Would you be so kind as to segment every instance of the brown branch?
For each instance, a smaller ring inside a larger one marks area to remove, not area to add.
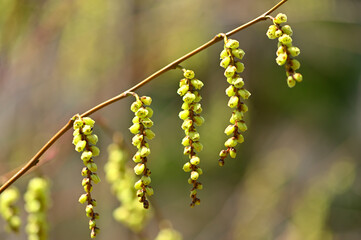
[[[202,51],[218,42],[222,40],[224,35],[228,37],[258,22],[268,19],[267,15],[271,14],[274,11],[286,2],[288,0],[282,0],[268,11],[256,18],[232,30],[225,34],[218,34],[212,39],[201,46],[181,57],[154,73],[137,84],[124,92],[108,100],[103,102],[80,115],[82,117],[88,116],[97,111],[103,108],[128,96],[128,93],[136,90],[157,77],[172,69],[174,69],[181,63],[196,54]],[[60,137],[72,127],[73,120],[71,119],[68,123],[51,138],[32,158],[28,161],[24,167],[19,170],[16,174],[6,181],[0,188],[0,194],[13,183],[33,167],[39,162],[39,158],[46,152],[48,148],[54,144],[57,140]]]

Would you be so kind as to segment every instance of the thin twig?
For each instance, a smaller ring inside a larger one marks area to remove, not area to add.
[[[256,18],[232,30],[225,34],[218,34],[212,39],[201,46],[181,57],[154,73],[137,84],[124,92],[110,99],[103,102],[80,115],[82,117],[88,116],[97,111],[103,108],[128,96],[129,92],[133,92],[152,80],[168,71],[177,67],[181,63],[189,58],[222,40],[224,35],[228,37],[258,22],[268,19],[267,15],[271,14],[274,11],[286,2],[288,0],[282,0],[268,11]],[[46,152],[48,148],[52,145],[66,132],[70,129],[73,123],[72,118],[68,123],[51,138],[31,159],[27,162],[25,166],[21,169],[5,183],[0,187],[0,194],[19,178],[23,175],[33,167],[39,162],[39,158]]]

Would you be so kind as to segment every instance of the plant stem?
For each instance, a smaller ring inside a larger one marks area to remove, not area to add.
[[[224,35],[228,37],[244,29],[249,27],[258,22],[268,19],[267,15],[271,14],[274,11],[286,2],[288,0],[282,0],[265,13],[247,23],[240,26],[230,31],[225,34],[218,34],[212,39],[201,46],[172,62],[129,89],[118,95],[101,103],[80,115],[82,117],[88,116],[107,106],[124,98],[128,96],[129,92],[133,92],[152,80],[168,71],[177,67],[181,63],[189,58],[222,40]],[[19,178],[23,175],[38,163],[40,158],[49,148],[53,144],[66,132],[72,127],[73,121],[72,119],[61,129],[26,163],[26,165],[22,168],[2,185],[0,188],[0,194]]]

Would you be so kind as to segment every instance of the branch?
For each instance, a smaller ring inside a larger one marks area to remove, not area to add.
[[[202,51],[218,42],[222,40],[224,36],[228,37],[244,29],[249,27],[258,22],[268,19],[267,15],[271,14],[274,11],[286,2],[288,0],[282,0],[268,11],[256,18],[243,25],[240,26],[232,30],[225,34],[218,34],[212,39],[201,46],[181,57],[154,73],[137,84],[129,89],[118,95],[94,107],[80,115],[82,117],[88,116],[107,106],[124,98],[128,96],[129,92],[133,92],[157,77],[172,69],[174,69],[181,63],[196,54]],[[72,127],[73,121],[71,118],[65,126],[61,129],[26,163],[26,165],[22,168],[5,183],[0,187],[0,194],[19,178],[23,175],[33,167],[39,162],[39,158],[66,132]]]

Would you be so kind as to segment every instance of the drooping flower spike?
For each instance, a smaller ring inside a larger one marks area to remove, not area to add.
[[[131,111],[134,112],[135,116],[132,121],[133,125],[129,128],[130,132],[135,135],[132,140],[132,143],[138,150],[133,157],[133,161],[138,164],[134,168],[135,174],[142,177],[135,184],[134,186],[137,191],[137,195],[139,198],[139,202],[143,203],[143,208],[148,209],[149,207],[149,201],[147,200],[147,196],[152,196],[154,193],[153,188],[150,186],[151,180],[150,176],[151,172],[147,166],[147,158],[150,153],[149,145],[146,140],[147,139],[151,140],[155,137],[155,133],[150,129],[153,125],[153,121],[150,119],[153,115],[153,110],[149,106],[152,101],[151,97],[146,96],[140,97],[135,93],[132,92],[128,94],[135,96],[136,101],[132,103],[131,107]]]
[[[229,39],[223,34],[224,42],[224,48],[220,55],[220,66],[225,68],[224,76],[227,78],[227,82],[231,85],[226,89],[226,95],[230,98],[228,102],[228,106],[233,109],[232,115],[230,119],[230,124],[225,130],[225,134],[231,137],[224,144],[227,149],[221,151],[220,154],[219,165],[223,167],[225,158],[230,154],[231,158],[236,158],[236,150],[235,148],[238,143],[242,143],[244,140],[242,133],[248,130],[244,120],[244,113],[248,111],[248,106],[241,100],[250,98],[251,93],[243,87],[245,83],[238,73],[242,73],[244,70],[244,65],[238,60],[242,60],[245,54],[243,50],[239,48],[239,43],[237,40]]]
[[[274,39],[278,38],[279,42],[278,43],[278,48],[276,53],[277,55],[276,61],[279,66],[285,65],[286,72],[287,78],[287,83],[290,88],[294,87],[296,84],[296,82],[302,82],[303,78],[301,74],[296,72],[300,67],[300,62],[293,58],[300,54],[300,49],[292,45],[292,39],[291,37],[293,33],[292,29],[289,25],[285,25],[281,26],[281,24],[287,22],[287,17],[284,13],[280,13],[274,18],[270,17],[273,21],[273,25],[270,26],[266,34],[269,39]]]
[[[200,204],[200,200],[197,196],[197,190],[201,190],[203,186],[198,180],[199,177],[203,172],[199,166],[200,160],[196,153],[202,151],[203,145],[199,142],[200,138],[200,134],[196,131],[196,126],[201,126],[204,122],[204,118],[200,116],[202,109],[200,102],[202,99],[198,91],[203,87],[203,82],[195,78],[195,74],[192,70],[188,70],[178,67],[182,69],[184,78],[180,80],[179,88],[177,92],[183,99],[182,110],[179,114],[179,118],[183,120],[182,128],[184,131],[186,136],[182,139],[182,144],[184,147],[184,154],[189,156],[189,161],[183,165],[183,170],[186,172],[190,172],[190,178],[188,179],[188,183],[193,185],[190,195],[192,201],[190,205],[192,207]]]
[[[113,211],[113,216],[115,220],[125,225],[134,232],[141,232],[144,228],[151,215],[151,211],[144,209],[142,205],[139,204],[134,185],[136,177],[132,168],[128,166],[128,153],[122,143],[122,137],[118,134],[114,134],[114,141],[108,148],[108,160],[104,167],[106,179],[111,185],[112,191],[120,203],[120,206]]]
[[[20,194],[19,191],[16,187],[12,187],[7,189],[0,195],[0,214],[6,222],[6,229],[12,232],[18,232],[21,224],[21,220],[19,216],[19,209],[16,204],[20,198]]]
[[[96,184],[100,182],[100,179],[96,172],[97,170],[97,166],[94,162],[93,158],[99,155],[100,151],[95,145],[98,141],[97,135],[93,134],[93,129],[95,121],[88,117],[83,117],[83,118],[76,114],[73,119],[74,121],[73,126],[74,130],[73,135],[73,143],[77,152],[82,152],[81,157],[82,162],[86,166],[82,169],[81,173],[83,177],[82,185],[86,193],[80,196],[79,201],[82,204],[86,203],[86,215],[89,219],[89,228],[91,231],[90,236],[94,239],[99,231],[99,229],[96,224],[96,219],[99,219],[99,214],[94,211],[94,207],[96,206],[96,200],[92,198],[91,193],[93,189],[92,183]]]
[[[49,206],[50,196],[49,190],[50,184],[48,180],[42,177],[37,177],[30,180],[27,189],[26,193],[24,195],[25,205],[25,209],[28,213],[28,221],[26,227],[26,231],[28,235],[28,239],[35,239],[44,240],[48,239],[48,222],[46,217],[47,215],[47,210]]]

